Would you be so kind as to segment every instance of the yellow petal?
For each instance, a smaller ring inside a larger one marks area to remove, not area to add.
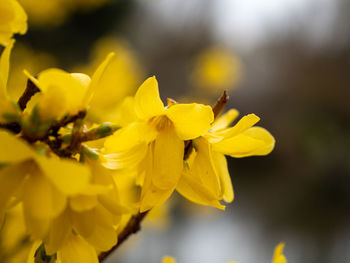
[[[248,114],[240,119],[235,126],[232,127],[224,130],[222,130],[216,133],[216,135],[220,136],[224,136],[226,138],[232,137],[237,135],[243,132],[251,127],[257,123],[260,119],[259,117],[254,114]]]
[[[13,135],[4,131],[0,131],[0,162],[6,163],[9,162],[17,162],[25,160],[35,156],[35,154],[27,143]]]
[[[87,237],[91,235],[94,231],[96,226],[96,217],[94,209],[90,210],[89,210],[81,212],[70,211],[70,216],[72,224],[75,230],[81,235],[85,237]]]
[[[140,207],[140,211],[143,212],[148,210],[156,206],[163,204],[170,196],[174,190],[174,188],[164,190],[158,188],[154,186],[152,182],[153,170],[153,145],[149,149],[145,159],[143,163],[144,167],[145,178],[142,189],[140,201],[141,203]]]
[[[211,107],[205,105],[193,103],[191,104],[177,104],[170,107],[166,112],[167,117],[172,121],[175,127],[177,134],[181,140],[188,140],[196,138],[202,135],[207,132],[210,128],[211,124],[214,120],[214,116]]]
[[[144,212],[153,208],[153,207],[161,205],[170,197],[174,190],[174,188],[168,190],[164,190],[154,187],[156,186],[151,185],[146,187],[144,185],[143,189],[144,193],[142,199],[141,198],[140,212]]]
[[[178,138],[173,128],[169,127],[159,133],[154,143],[154,155],[152,181],[153,185],[160,189],[167,190],[175,187],[179,179],[183,166],[184,142]]]
[[[31,214],[26,210],[24,210],[24,215],[26,226],[27,231],[33,240],[41,240],[45,238],[46,237],[50,227],[51,219],[41,219],[33,218]]]
[[[0,98],[5,99],[3,98],[7,98],[7,84],[9,72],[10,58],[10,56],[15,40],[12,39],[9,43],[4,50],[1,55],[0,62]]]
[[[90,210],[95,207],[96,207],[98,203],[97,196],[91,195],[78,195],[71,197],[69,200],[69,204],[72,210],[79,212],[85,211],[86,210]]]
[[[69,237],[68,241],[62,249],[58,254],[58,259],[63,263],[98,263],[98,259],[97,254],[94,248],[87,242],[81,237],[79,235],[71,234],[70,239]]]
[[[148,120],[149,118],[163,114],[165,110],[164,105],[159,96],[158,83],[155,76],[149,78],[140,86],[135,95],[135,110],[138,117],[139,118],[144,120]]]
[[[39,156],[36,159],[44,173],[59,190],[67,195],[71,195],[80,193],[88,184],[91,176],[90,171],[88,167],[73,161],[53,158],[47,158]]]
[[[49,104],[50,103],[51,108],[45,107],[49,102],[43,102],[39,103],[40,110],[45,113],[49,109],[55,111],[54,107],[64,108],[60,110],[62,111],[61,115],[68,113],[72,115],[85,108],[84,99],[87,89],[85,82],[75,76],[68,73],[62,70],[53,68],[54,69],[48,69],[40,73],[38,80],[39,84],[39,87],[42,92],[42,99],[40,99],[44,101],[49,99],[45,96],[50,96]],[[61,95],[55,100],[51,95],[52,91]],[[61,116],[53,116],[56,117],[63,117]]]
[[[125,151],[130,149],[141,143],[146,142],[146,143],[152,141],[156,138],[157,134],[156,130],[151,127],[151,126],[144,122],[134,122],[124,128],[120,129],[106,139],[104,146],[105,150],[105,153],[116,153]]]
[[[46,177],[39,173],[35,174],[31,174],[28,179],[25,183],[23,195],[23,208],[26,214],[35,219],[51,219],[57,216],[62,212],[65,207],[66,203],[66,199],[61,192],[56,189],[49,181]]]
[[[274,254],[272,261],[272,263],[287,263],[287,261],[284,255],[283,254],[284,243],[281,243],[277,245],[275,249]]]
[[[190,169],[193,174],[198,177],[199,181],[208,188],[219,201],[222,197],[222,192],[220,184],[220,180],[214,165],[212,154],[212,147],[204,138],[200,137],[192,142],[196,145],[197,153]]]
[[[72,230],[72,228],[70,222],[69,213],[65,212],[60,215],[60,216],[53,220],[50,226],[50,229],[48,234],[44,241],[46,253],[49,255],[52,255],[62,248],[62,247],[67,240]]]
[[[98,91],[99,84],[106,70],[106,69],[110,63],[112,58],[116,55],[112,52],[108,54],[106,58],[100,65],[96,70],[92,76],[90,85],[85,95],[83,104],[86,105],[88,105],[93,99],[94,93],[97,93]]]
[[[13,165],[8,165],[1,169],[0,170],[0,214],[2,214],[6,209],[7,204],[14,193],[21,185],[23,183],[25,176],[25,172],[22,167],[21,165],[15,164]],[[0,227],[2,224],[2,220],[0,217]]]
[[[91,78],[87,75],[82,73],[70,73],[70,75],[84,87],[88,88],[91,82]]]
[[[120,215],[125,214],[130,212],[131,211],[127,208],[123,206],[116,200],[105,195],[103,195],[99,197],[99,201],[101,205],[109,211],[109,212],[114,214],[115,215]]]
[[[213,149],[218,152],[235,157],[243,157],[257,155],[267,155],[272,151],[274,147],[275,141],[272,135],[268,131],[263,128],[259,127],[253,127],[249,129],[238,135],[221,141],[217,143],[213,144]]]
[[[114,222],[113,221],[113,216],[104,208],[99,206],[95,210],[96,218],[97,218],[96,222],[96,226],[94,231],[92,234],[85,238],[91,245],[93,245],[96,250],[101,251],[106,251],[113,247],[117,242],[117,232],[113,226]]]
[[[117,242],[117,233],[115,229],[111,226],[107,227],[101,226],[97,226],[93,234],[86,238],[87,241],[96,249],[100,251],[107,251],[113,247]]]
[[[0,12],[0,16],[2,19],[1,23],[0,38],[0,45],[4,45],[8,44],[9,40],[14,33],[18,33],[23,34],[27,31],[27,16],[21,5],[15,0],[3,0],[1,3]]]
[[[217,198],[207,187],[207,186],[200,183],[200,179],[197,174],[190,173],[188,170],[183,172],[183,174],[180,179],[176,189],[180,194],[189,200],[195,203],[205,205],[212,206],[224,210],[225,206],[221,205]]]
[[[103,165],[107,168],[111,169],[115,169],[132,168],[139,164],[139,162],[143,159],[145,155],[147,150],[147,146],[146,143],[140,143],[129,150],[118,152],[113,153],[104,155],[102,159],[101,160]]]
[[[213,161],[220,180],[220,183],[223,195],[223,200],[228,203],[232,202],[234,198],[234,194],[231,180],[227,165],[226,157],[222,154],[217,152],[212,152]]]
[[[215,120],[215,121],[211,128],[212,130],[217,131],[226,128],[238,117],[239,113],[238,111],[234,109],[230,109],[230,110]]]

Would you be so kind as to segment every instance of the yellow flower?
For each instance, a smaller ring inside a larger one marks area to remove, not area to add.
[[[184,167],[183,175],[180,180],[176,189],[181,194],[190,200],[196,203],[213,206],[224,210],[224,206],[218,201],[222,199],[226,202],[232,202],[234,197],[231,179],[227,167],[225,155],[233,157],[243,157],[255,155],[266,155],[270,153],[274,147],[275,141],[271,134],[266,130],[260,127],[251,127],[260,120],[256,115],[252,114],[243,117],[234,127],[226,128],[238,115],[237,110],[230,110],[214,122],[209,132],[203,136],[192,141],[194,148],[187,162],[189,164]]]
[[[157,205],[162,204],[171,194],[174,190],[180,178],[183,167],[184,141],[196,138],[204,134],[209,128],[214,119],[211,107],[199,104],[174,104],[166,108],[159,97],[158,84],[155,77],[151,77],[142,84],[136,93],[135,98],[135,110],[138,120],[118,131],[112,136],[106,140],[105,147],[106,153],[111,153],[105,157],[108,159],[115,159],[112,166],[107,161],[106,165],[111,168],[120,168],[132,165],[139,164],[140,174],[143,174],[144,179],[141,196],[141,211],[146,211]]]
[[[18,33],[23,34],[27,31],[27,16],[25,12],[19,3],[15,0],[2,0],[0,7],[0,45],[7,45],[12,37],[14,33]]]
[[[92,162],[90,166],[92,170],[92,184],[87,186],[83,191],[68,198],[68,204],[64,212],[58,217],[53,220],[48,234],[44,239],[45,248],[48,255],[52,255],[57,252],[63,251],[66,243],[72,231],[77,234],[98,251],[107,251],[117,243],[117,236],[116,229],[119,224],[122,214],[129,212],[127,209],[120,205],[119,195],[115,184],[109,171],[101,166],[96,162]]]
[[[102,91],[99,90],[99,86],[104,77],[106,69],[109,64],[111,59],[114,55],[114,53],[110,53],[106,58],[99,66],[94,73],[91,78],[87,75],[80,73],[69,73],[59,69],[48,69],[40,73],[38,79],[34,78],[27,72],[24,73],[32,80],[41,91],[37,99],[38,101],[39,114],[42,120],[49,120],[61,118],[67,114],[72,115],[76,114],[82,110],[87,110],[91,102],[95,95],[98,96]]]
[[[38,154],[28,145],[23,141],[13,135],[0,130],[0,163],[5,164],[0,170],[0,222],[5,211],[14,203],[22,201],[24,216],[28,231],[34,238],[39,239],[43,237],[47,232],[51,220],[59,215],[65,209],[68,196],[78,193],[87,186],[90,180],[90,170],[81,164],[68,160],[61,160],[56,157],[48,157]]]
[[[283,254],[284,244],[285,243],[281,243],[277,245],[275,249],[272,261],[272,263],[287,263],[287,260]]]

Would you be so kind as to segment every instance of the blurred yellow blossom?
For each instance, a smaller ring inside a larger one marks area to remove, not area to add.
[[[176,263],[176,262],[175,258],[168,256],[164,256],[162,259],[162,263]]]
[[[8,79],[10,63],[10,55],[14,44],[14,40],[11,40],[2,53],[0,59],[0,98],[1,102],[0,107],[0,122],[3,122],[7,120],[9,116],[9,114],[14,114],[16,113],[16,109],[15,105],[11,100],[7,90],[8,86]]]
[[[287,263],[287,261],[284,255],[283,254],[284,243],[281,243],[277,245],[275,249],[274,254],[272,261],[272,263]],[[168,256],[164,256],[162,260],[162,263],[176,263],[176,262],[175,258]],[[225,262],[227,263],[238,263],[235,261],[230,261],[232,260]]]
[[[76,10],[85,9],[89,9],[98,7],[106,3],[111,0],[52,0],[48,1],[32,0],[17,0],[21,3],[28,14],[30,24],[35,26],[39,26],[58,25],[64,22],[70,14]]]
[[[24,34],[27,30],[27,16],[21,5],[15,0],[2,0],[0,7],[0,45],[7,45],[14,34],[17,33]]]
[[[18,43],[13,50],[11,57],[11,66],[8,83],[8,93],[12,99],[17,100],[22,94],[25,89],[27,82],[27,77],[23,74],[23,70],[26,69],[30,72],[36,74],[42,71],[47,68],[55,66],[57,60],[52,55],[44,52],[32,49],[28,46],[21,43]]]
[[[141,83],[142,78],[143,76],[142,69],[136,55],[129,46],[125,40],[109,37],[105,37],[96,42],[91,55],[91,60],[90,65],[75,68],[74,70],[78,72],[82,72],[90,75],[104,58],[106,53],[114,51],[115,55],[111,60],[109,65],[104,74],[104,78],[100,81],[98,89],[99,90],[90,103],[91,107],[89,114],[92,119],[96,121],[111,121],[119,124],[119,112],[120,104],[125,97],[133,94]]]
[[[197,88],[210,94],[216,93],[221,90],[226,89],[230,89],[235,88],[240,78],[241,74],[241,64],[239,60],[234,53],[222,47],[211,47],[201,52],[196,59],[195,65],[192,74],[192,79],[193,83]]]
[[[32,243],[27,233],[26,232],[26,228],[22,210],[22,206],[23,205],[19,204],[9,210],[6,216],[6,220],[1,228],[0,237],[0,257],[4,262],[9,263],[25,263]]]
[[[283,254],[284,244],[285,243],[281,243],[277,245],[275,249],[272,261],[272,263],[287,263],[287,260]]]

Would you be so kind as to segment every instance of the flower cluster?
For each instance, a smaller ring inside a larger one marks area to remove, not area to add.
[[[0,225],[5,221],[7,212],[15,208],[23,219],[32,245],[27,262],[101,262],[118,244],[118,233],[121,241],[136,229],[149,210],[164,203],[175,190],[192,202],[224,209],[222,200],[228,203],[233,201],[234,195],[225,155],[238,158],[255,155],[267,155],[273,150],[275,141],[271,134],[263,128],[253,126],[260,120],[254,113],[243,117],[235,125],[230,126],[239,113],[232,109],[218,118],[227,98],[225,93],[214,107],[197,103],[183,104],[169,98],[165,106],[160,98],[156,77],[151,77],[144,81],[133,97],[127,97],[120,103],[120,96],[112,96],[119,88],[109,73],[113,68],[114,53],[110,53],[90,76],[80,73],[71,73],[55,68],[47,69],[34,76],[25,70],[28,81],[25,91],[16,103],[7,92],[7,85],[11,51],[15,42],[11,34],[26,32],[26,17],[24,11],[15,0],[5,0],[0,9],[1,19],[1,44],[6,45],[0,59]],[[125,201],[130,195],[119,189],[124,187],[120,174],[129,178],[133,185],[141,190],[136,201]],[[109,108],[113,108],[112,123],[104,122]]]

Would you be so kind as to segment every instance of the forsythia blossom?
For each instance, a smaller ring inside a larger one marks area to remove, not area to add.
[[[253,114],[245,116],[233,127],[226,128],[238,114],[233,109],[214,122],[214,115],[210,106],[199,104],[182,104],[172,103],[165,108],[159,96],[157,80],[153,77],[146,80],[137,91],[133,102],[136,119],[107,139],[105,143],[106,159],[105,167],[116,168],[130,167],[137,162],[137,176],[141,177],[142,191],[140,199],[140,208],[141,212],[148,210],[155,206],[163,203],[176,188],[184,196],[197,203],[211,205],[222,209],[225,207],[218,202],[222,199],[230,203],[233,199],[233,191],[224,154],[234,157],[243,157],[253,155],[265,155],[271,152],[274,146],[274,138],[265,129],[257,127],[251,127],[260,119]],[[186,144],[193,147],[186,147],[189,156],[187,161],[184,150]]]
[[[8,81],[11,51],[14,44],[13,33],[25,33],[27,16],[16,0],[2,0],[0,7],[0,44],[5,46],[0,57],[0,226],[4,225],[4,229],[0,234],[0,239],[6,238],[6,248],[16,248],[14,239],[23,247],[13,260],[22,259],[28,254],[27,263],[47,262],[70,263],[100,263],[116,246],[119,238],[121,243],[131,234],[139,230],[141,222],[149,210],[164,203],[175,190],[193,202],[225,209],[220,201],[233,202],[234,195],[225,155],[238,158],[255,155],[267,155],[273,150],[275,141],[268,131],[260,127],[253,127],[260,119],[254,114],[246,115],[233,126],[228,127],[238,115],[237,110],[230,110],[219,118],[214,117],[215,107],[196,103],[182,104],[170,99],[165,107],[160,97],[156,77],[148,78],[139,88],[134,97],[125,97],[137,81],[137,74],[128,76],[125,67],[132,68],[132,56],[123,49],[114,49],[118,53],[126,53],[117,58],[112,51],[97,67],[91,77],[82,73],[71,73],[56,68],[46,69],[34,77],[27,70],[28,83],[27,87],[17,87],[25,90],[18,102],[14,102],[8,94]],[[276,248],[273,263],[287,263],[282,253],[283,243]],[[113,93],[123,83],[128,86],[119,93]],[[175,259],[165,257],[163,263],[174,263]],[[10,257],[11,253],[3,253],[0,245],[0,256]],[[51,1],[43,1],[50,7]],[[7,231],[13,229],[12,237]],[[17,218],[11,222],[11,215]],[[39,4],[21,0],[29,4]],[[87,1],[74,1],[83,4]]]

